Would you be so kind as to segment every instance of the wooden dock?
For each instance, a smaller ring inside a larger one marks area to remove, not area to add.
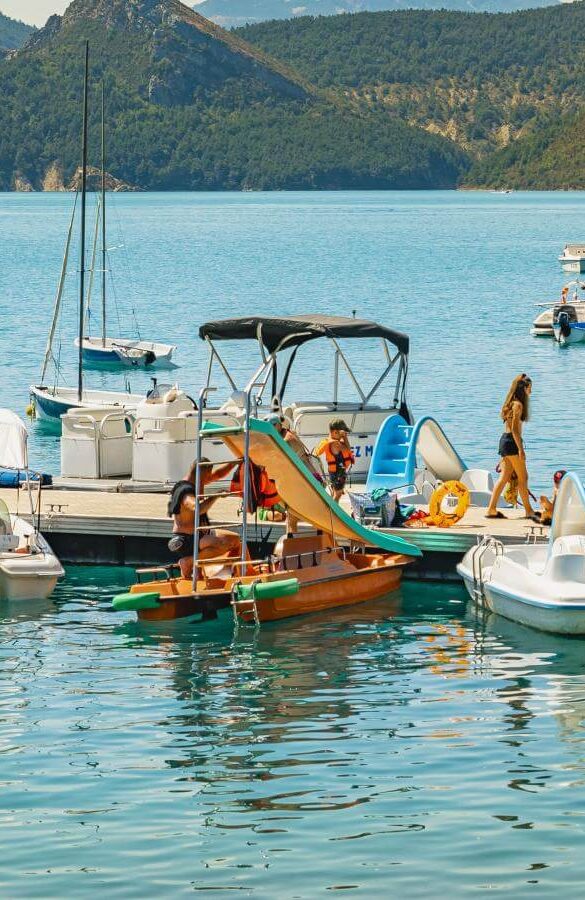
[[[132,565],[162,564],[170,561],[167,544],[172,532],[171,522],[166,513],[168,495],[160,493],[120,493],[95,490],[65,490],[52,488],[43,490],[41,495],[40,526],[63,562]],[[456,577],[455,565],[468,549],[487,533],[505,543],[524,543],[527,539],[545,541],[549,531],[523,518],[520,511],[506,510],[506,520],[487,520],[483,508],[470,508],[459,524],[447,530],[435,527],[384,529],[386,533],[394,534],[414,543],[424,552],[423,560],[408,570],[414,577],[443,579]],[[238,498],[219,498],[214,505],[211,517],[214,525],[228,527],[241,520],[238,514],[240,503]],[[252,522],[250,534],[252,542],[265,548],[275,543],[284,531],[283,523]],[[0,496],[11,512],[27,517],[29,507],[26,492],[2,489]]]

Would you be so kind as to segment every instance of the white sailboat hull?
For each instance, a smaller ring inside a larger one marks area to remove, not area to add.
[[[176,346],[157,342],[116,338],[106,338],[104,343],[100,337],[85,337],[82,344],[83,358],[84,363],[129,368],[146,368],[163,367],[172,365],[172,358]],[[79,339],[75,339],[75,346],[79,348]]]
[[[31,386],[30,391],[34,404],[36,418],[57,423],[63,415],[73,408],[91,408],[116,406],[128,411],[135,410],[138,404],[144,399],[143,395],[120,392],[113,392],[94,390],[84,390],[80,402],[78,398],[78,391],[74,388],[60,387],[52,388],[41,386]]]

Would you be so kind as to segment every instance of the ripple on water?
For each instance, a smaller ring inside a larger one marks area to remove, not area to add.
[[[415,897],[494,890],[526,897],[535,886],[577,897],[584,872],[582,849],[585,810],[578,800],[583,786],[585,681],[581,642],[547,637],[494,617],[481,625],[468,611],[460,588],[409,584],[389,600],[233,635],[229,616],[200,628],[185,625],[149,629],[111,615],[108,600],[126,576],[119,569],[71,569],[54,602],[35,609],[0,609],[0,786],[2,790],[0,887],[6,896],[90,895],[105,889],[115,897],[242,891],[251,896],[311,897],[337,890],[382,897],[391,885],[400,896]]]

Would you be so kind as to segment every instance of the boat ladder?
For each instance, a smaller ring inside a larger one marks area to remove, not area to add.
[[[477,606],[482,607],[485,605],[485,582],[484,578],[485,560],[486,554],[492,550],[495,558],[504,555],[504,548],[502,542],[490,536],[484,536],[474,549],[472,553],[473,597]]]
[[[263,580],[259,578],[254,580],[250,586],[250,593],[244,598],[240,597],[239,590],[242,582],[236,581],[232,587],[231,598],[231,605],[233,613],[235,629],[237,630],[241,624],[256,628],[260,627],[260,621],[258,613],[256,593],[256,586]],[[242,619],[240,613],[251,613],[251,619]]]

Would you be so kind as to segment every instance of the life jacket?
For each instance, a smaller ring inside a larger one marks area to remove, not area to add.
[[[248,512],[254,513],[260,508],[272,508],[281,502],[274,481],[268,477],[266,469],[249,461],[249,483]],[[244,486],[244,463],[240,463],[231,481],[230,492],[238,493],[243,496]]]
[[[340,469],[347,471],[354,462],[355,460],[353,453],[349,450],[343,447],[340,453],[334,454],[331,450],[331,444],[329,441],[324,448],[325,457],[329,473],[334,474],[340,471]]]

